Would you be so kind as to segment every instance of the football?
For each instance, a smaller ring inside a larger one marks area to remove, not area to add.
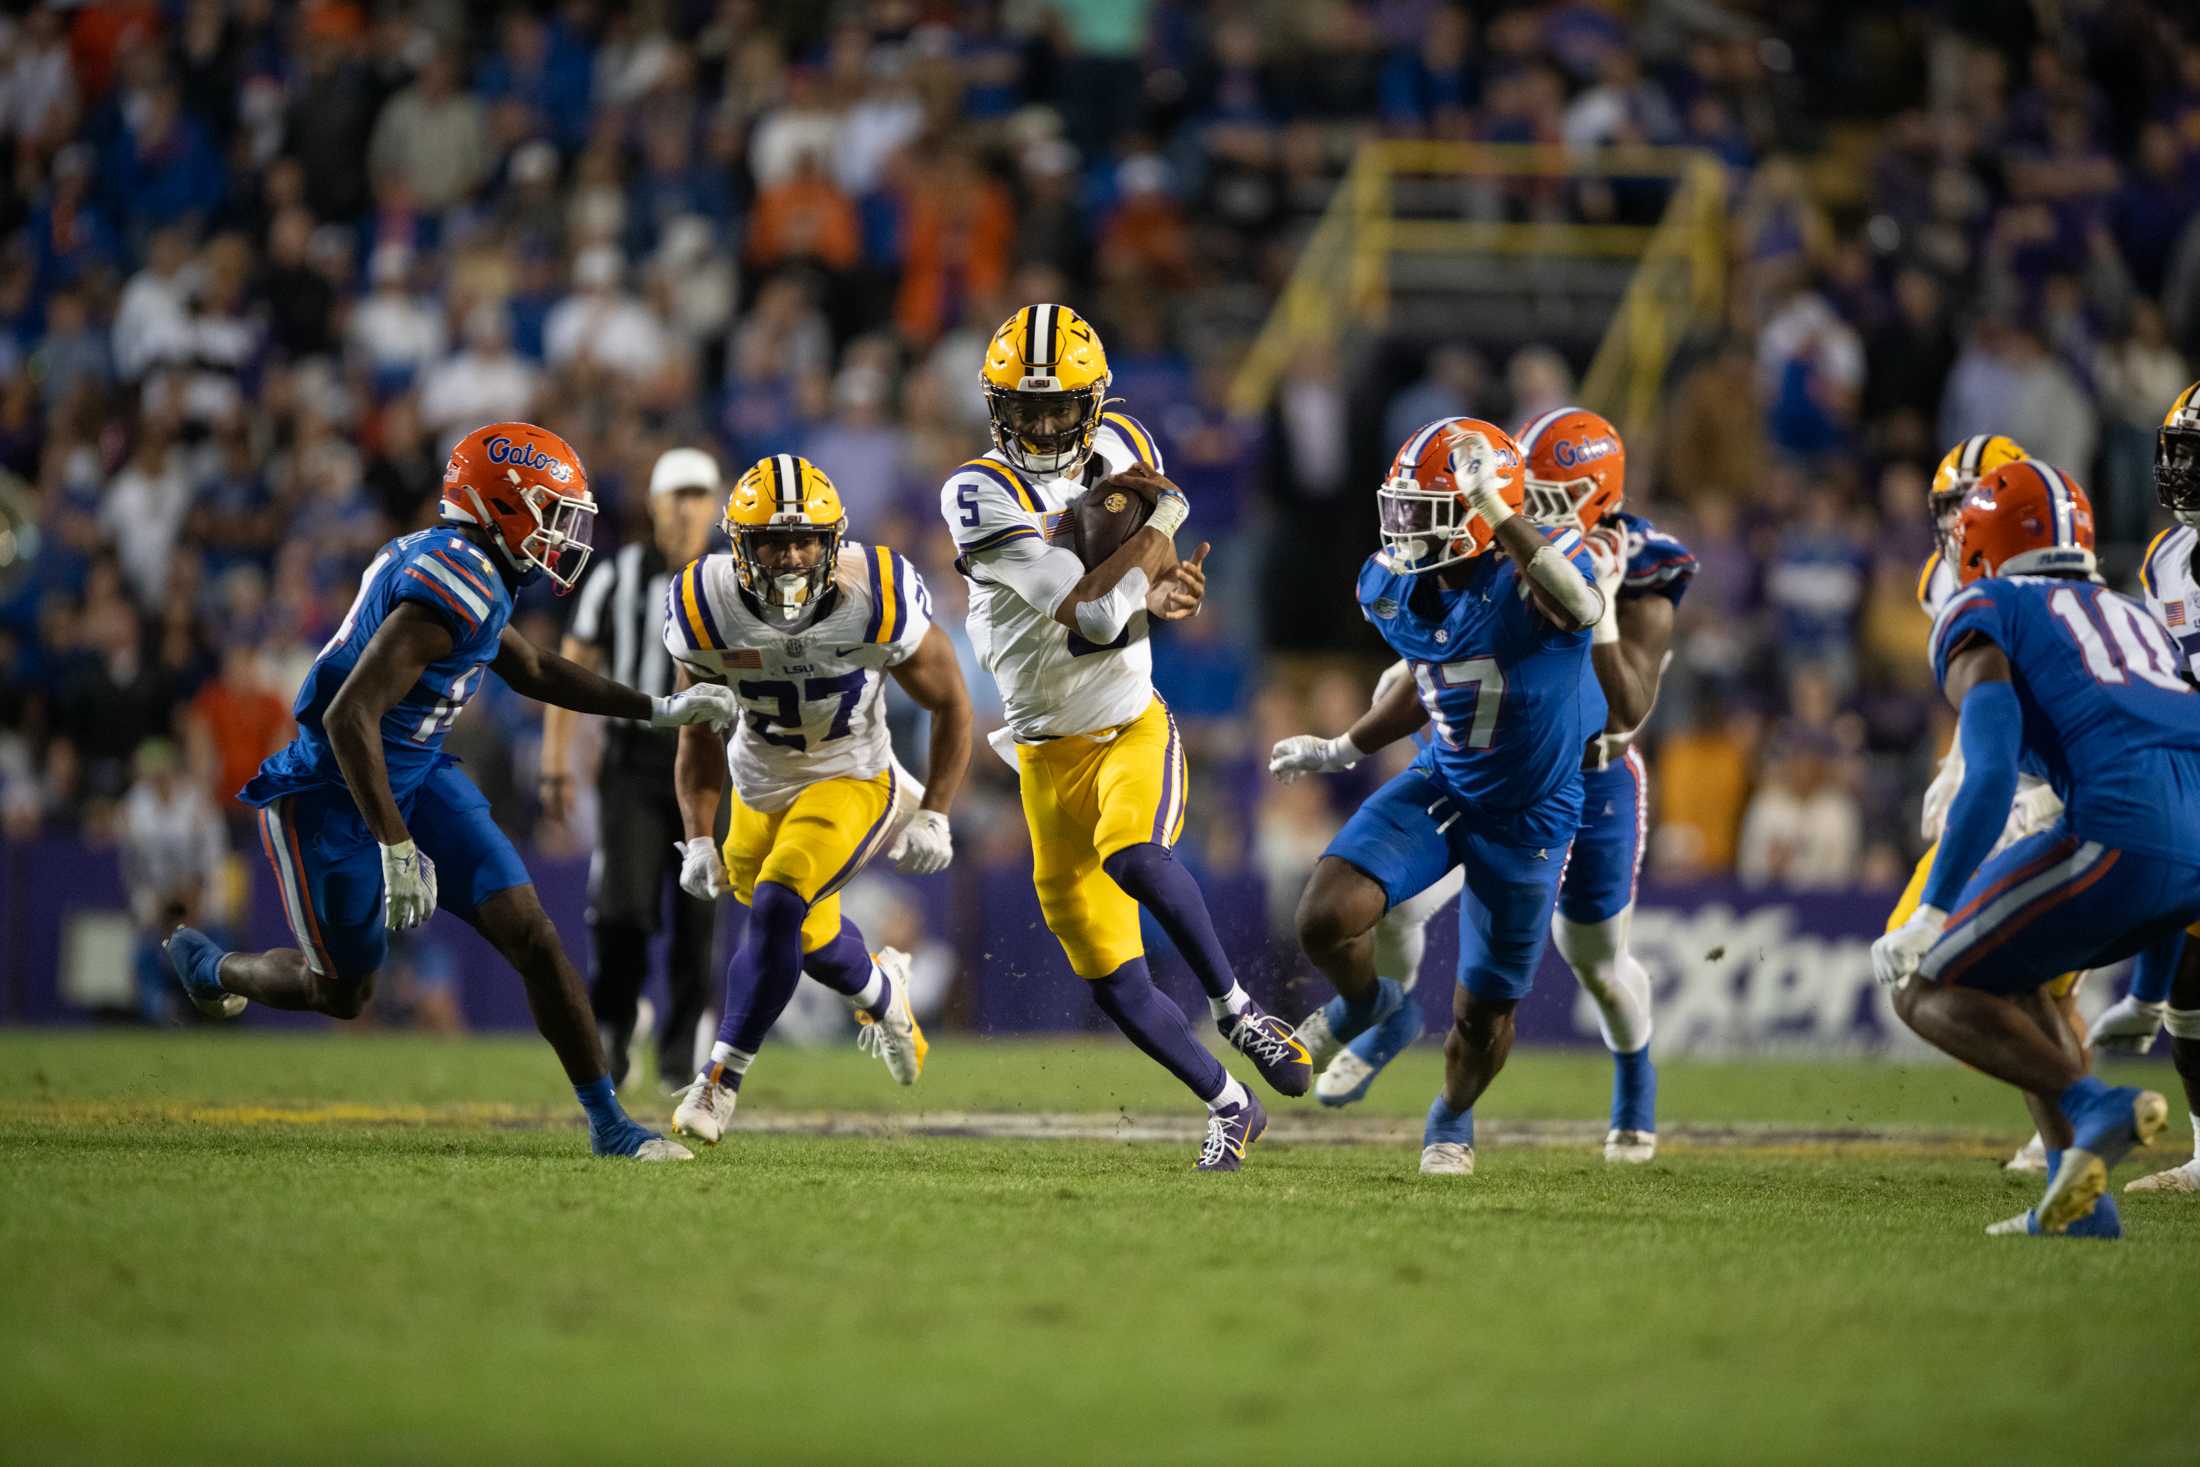
[[[1094,485],[1069,505],[1071,545],[1087,570],[1099,566],[1140,528],[1148,518],[1164,481],[1149,473],[1126,471]]]

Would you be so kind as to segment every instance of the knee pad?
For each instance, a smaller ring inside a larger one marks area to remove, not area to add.
[[[2190,1041],[2200,1041],[2200,1009],[2183,1009],[2171,1008],[2166,1011],[2164,1018],[2164,1027],[2172,1038]]]

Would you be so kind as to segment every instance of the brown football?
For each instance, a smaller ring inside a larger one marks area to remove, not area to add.
[[[1155,502],[1148,494],[1149,480],[1119,474],[1087,490],[1070,504],[1071,545],[1087,570],[1100,566],[1145,523]]]

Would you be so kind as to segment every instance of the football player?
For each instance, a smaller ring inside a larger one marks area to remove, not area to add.
[[[445,738],[490,669],[523,695],[578,711],[669,726],[725,725],[738,711],[728,690],[702,687],[655,699],[539,648],[508,626],[516,588],[546,577],[563,593],[576,583],[589,556],[594,507],[581,460],[562,438],[532,424],[502,421],[470,432],[453,449],[443,481],[440,525],[386,543],[367,567],[349,610],[309,671],[294,702],[297,736],[263,764],[238,797],[254,808],[297,948],[255,953],[227,952],[189,927],[172,934],[167,950],[187,992],[200,1009],[231,1018],[250,1001],[349,1020],[369,1000],[392,933],[416,927],[441,905],[476,928],[521,974],[538,1028],[556,1051],[589,1118],[595,1152],[646,1160],[691,1159],[688,1150],[631,1122],[616,1099],[586,993],[515,851],[474,785],[443,750]]]
[[[2148,607],[2176,645],[2188,677],[2200,679],[2200,569],[2194,565],[2200,550],[2200,383],[2194,383],[2173,400],[2158,434],[2154,470],[2158,499],[2178,522],[2151,543],[2139,574]],[[2176,961],[2136,964],[2129,994],[2103,1014],[2095,1029],[2097,1045],[2143,1054],[2152,1042],[2157,1024],[2169,1029],[2171,1055],[2188,1100],[2195,1133],[2194,1159],[2129,1184],[2125,1190],[2200,1194],[2200,944],[2186,944]],[[2100,1039],[2101,1027],[2113,1018],[2124,1019],[2118,1045]]]
[[[1189,514],[1186,498],[1162,476],[1162,459],[1147,429],[1127,414],[1107,410],[1110,377],[1103,345],[1090,324],[1064,305],[1038,304],[1021,309],[1001,326],[988,347],[981,378],[995,447],[948,476],[940,504],[970,587],[969,628],[978,653],[1000,687],[1007,719],[994,748],[1016,768],[1033,851],[1033,879],[1044,919],[1098,1005],[1132,1042],[1188,1086],[1209,1108],[1209,1125],[1196,1164],[1202,1170],[1236,1171],[1267,1124],[1263,1107],[1198,1041],[1179,1007],[1153,984],[1144,956],[1139,909],[1151,912],[1200,979],[1219,1030],[1284,1095],[1304,1094],[1313,1078],[1306,1054],[1287,1023],[1263,1012],[1236,980],[1195,880],[1172,854],[1186,817],[1188,768],[1175,720],[1152,686],[1149,617],[1180,619],[1198,611],[1206,546],[1180,563],[1172,539]],[[1153,504],[1148,519],[1112,555],[1091,570],[1063,543],[1067,506],[1090,486],[1119,474]]]
[[[857,928],[842,916],[838,892],[900,832],[903,868],[922,875],[944,870],[953,856],[948,811],[968,764],[973,714],[951,643],[932,622],[930,596],[915,568],[888,547],[853,543],[838,489],[817,465],[789,453],[760,459],[734,486],[723,518],[732,550],[692,561],[669,586],[665,641],[688,681],[730,685],[744,713],[728,744],[701,730],[682,733],[674,778],[685,828],[682,887],[712,899],[730,892],[751,911],[742,942],[729,964],[720,1031],[707,1068],[682,1092],[673,1127],[714,1145],[732,1119],[744,1075],[806,972],[849,1000],[863,1026],[858,1037],[903,1085],[919,1078],[929,1047],[910,1007],[907,957],[887,948],[874,958]],[[886,674],[931,715],[930,763],[923,788],[910,791],[891,753],[884,704]],[[721,849],[713,834],[730,766],[734,788],[728,833]]]
[[[1930,643],[1935,674],[1957,712],[1964,767],[1916,911],[1872,946],[1875,976],[1893,989],[1896,1014],[1932,1045],[2022,1090],[2048,1148],[2049,1184],[2036,1207],[1990,1232],[2119,1236],[2114,1198],[2104,1197],[2110,1167],[2163,1129],[2168,1108],[2161,1095],[2092,1078],[2077,1034],[2043,989],[2059,975],[2120,960],[2200,918],[2200,694],[2182,675],[2174,643],[2137,605],[2097,584],[2091,507],[2081,487],[2053,466],[2027,459],[1989,471],[1962,501],[1947,546],[1960,588],[1939,610]],[[2042,772],[2065,807],[2054,823],[1994,853],[2022,767]]]
[[[1590,747],[1584,767],[1584,815],[1563,874],[1552,933],[1555,944],[1597,1007],[1600,1029],[1614,1057],[1614,1088],[1604,1157],[1610,1162],[1648,1162],[1655,1154],[1655,1069],[1650,1059],[1650,982],[1626,943],[1647,821],[1647,771],[1632,738],[1656,701],[1676,608],[1697,566],[1687,547],[1640,516],[1624,512],[1624,442],[1606,418],[1572,406],[1548,412],[1529,424],[1518,441],[1526,460],[1525,511],[1537,523],[1583,531],[1606,608],[1592,635],[1591,661],[1609,706],[1607,729]],[[1334,1052],[1316,1082],[1317,1098],[1338,1106],[1363,1096],[1378,1071],[1421,1032],[1419,1009],[1409,1003],[1338,1050],[1334,1029],[1343,1016],[1342,1000],[1334,1000],[1298,1027],[1316,1061]],[[1461,887],[1458,869],[1437,884],[1386,913],[1375,933],[1375,967],[1410,994],[1425,942],[1425,924]],[[1385,672],[1374,701],[1382,702],[1391,679],[1412,676],[1403,661]]]
[[[1300,902],[1297,929],[1308,956],[1335,984],[1343,1003],[1330,1032],[1347,1039],[1388,1019],[1406,999],[1399,980],[1377,972],[1374,935],[1384,914],[1462,867],[1459,970],[1442,1087],[1428,1114],[1420,1170],[1429,1176],[1472,1173],[1472,1107],[1503,1065],[1513,1041],[1513,1011],[1528,989],[1551,927],[1562,870],[1583,813],[1583,752],[1606,726],[1609,708],[1592,668],[1592,636],[1607,606],[1580,530],[1536,525],[1524,513],[1523,455],[1508,434],[1479,419],[1444,419],[1420,428],[1399,450],[1378,493],[1381,549],[1362,568],[1356,592],[1361,611],[1412,669],[1342,736],[1292,738],[1276,746],[1269,768],[1280,778],[1341,770],[1430,723],[1435,734],[1410,767],[1363,803],[1321,857]]]

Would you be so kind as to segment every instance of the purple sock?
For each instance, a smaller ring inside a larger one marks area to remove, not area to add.
[[[1126,963],[1113,973],[1088,985],[1097,1004],[1135,1045],[1186,1084],[1204,1102],[1215,1099],[1229,1079],[1221,1063],[1199,1042],[1180,1007],[1153,985],[1145,960],[1141,958]]]
[[[1120,849],[1104,859],[1102,868],[1124,891],[1151,912],[1173,944],[1192,967],[1200,983],[1211,998],[1225,998],[1236,984],[1234,972],[1222,949],[1197,882],[1164,845],[1148,842]]]
[[[794,994],[802,973],[801,930],[808,904],[793,890],[769,881],[756,888],[742,942],[729,964],[719,1041],[745,1053],[755,1053]]]
[[[872,967],[871,955],[859,930],[843,916],[839,933],[828,943],[803,957],[804,971],[823,985],[849,998],[857,998],[869,984]],[[881,1017],[877,1012],[867,1010],[874,1018]]]

